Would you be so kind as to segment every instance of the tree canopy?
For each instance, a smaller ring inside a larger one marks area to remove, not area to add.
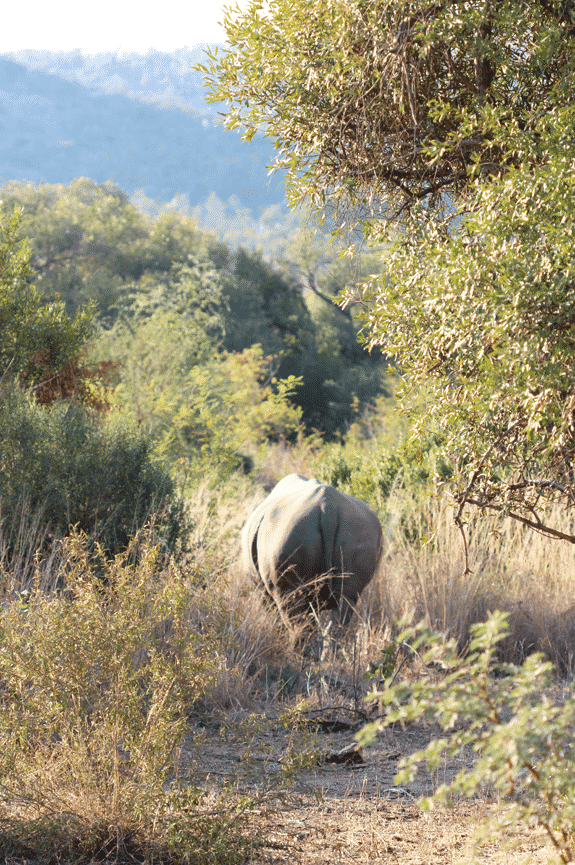
[[[324,260],[329,241],[323,236],[307,258],[305,276],[301,273],[298,250],[289,250],[289,261],[270,264],[261,253],[233,248],[202,229],[189,216],[170,210],[154,220],[138,212],[123,192],[110,184],[97,184],[83,177],[67,185],[10,182],[2,189],[5,208],[18,207],[21,213],[21,229],[29,241],[31,273],[45,298],[37,297],[36,306],[52,306],[57,292],[71,318],[89,300],[96,304],[96,329],[110,334],[99,346],[111,352],[106,356],[125,365],[115,371],[136,395],[140,381],[160,383],[152,369],[163,369],[164,385],[174,386],[178,376],[217,353],[241,353],[259,343],[263,358],[273,357],[273,378],[302,377],[302,383],[293,396],[308,432],[314,427],[331,437],[347,430],[359,411],[384,392],[385,364],[376,351],[370,356],[357,345],[357,322],[333,305],[333,295],[346,284],[358,282],[352,261],[348,262],[345,278],[330,282],[324,266],[313,283],[325,295],[320,304],[327,314],[311,315],[306,289],[311,285],[307,277]]]
[[[29,263],[30,253],[27,241],[20,234],[22,218],[18,207],[10,213],[0,213],[0,381],[7,375],[16,377],[22,386],[31,388],[40,402],[49,403],[57,397],[68,399],[73,396],[100,409],[105,405],[97,384],[93,386],[91,380],[105,377],[107,366],[97,365],[94,369],[82,364],[80,356],[93,332],[93,306],[80,309],[72,320],[67,316],[64,304],[57,295],[48,303],[44,303],[42,295],[30,282],[33,272]]]
[[[402,0],[269,0],[253,0],[244,13],[229,9],[225,21],[229,48],[211,53],[204,69],[212,100],[229,102],[222,115],[228,127],[243,126],[246,140],[263,127],[275,140],[278,166],[285,168],[291,205],[309,200],[319,215],[335,209],[340,230],[360,221],[369,241],[394,240],[381,271],[365,281],[361,294],[366,341],[392,355],[403,374],[405,401],[417,395],[420,420],[414,435],[431,422],[454,466],[459,523],[466,503],[512,516],[545,533],[575,542],[575,535],[552,526],[544,511],[551,499],[575,506],[575,312],[573,308],[575,277],[572,225],[575,208],[575,112],[571,104],[575,77],[575,6],[561,0],[442,0],[406,3]],[[343,305],[358,298],[354,288],[344,292]]]
[[[228,46],[208,52],[208,63],[200,66],[210,91],[208,101],[229,103],[222,113],[228,128],[243,127],[247,141],[260,129],[276,140],[277,166],[286,169],[288,195],[293,205],[306,199],[321,211],[329,200],[370,215],[395,212],[407,204],[464,190],[473,176],[488,175],[537,155],[541,121],[558,113],[572,100],[575,50],[575,10],[570,0],[414,0],[314,0],[313,4],[302,0],[252,0],[244,12],[228,8],[224,21]]]
[[[387,259],[385,275],[364,286],[365,317],[372,344],[382,344],[399,358],[406,372],[406,390],[423,387],[427,396],[425,418],[443,431],[445,449],[459,468],[458,502],[514,515],[550,535],[575,542],[575,538],[545,523],[541,513],[549,499],[560,499],[571,508],[575,503],[575,266],[573,219],[575,208],[574,154],[571,150],[532,170],[510,169],[503,179],[477,188],[472,211],[460,212],[458,231],[430,216],[411,221],[405,238]]]

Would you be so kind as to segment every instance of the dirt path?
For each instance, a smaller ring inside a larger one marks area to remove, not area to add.
[[[473,854],[472,834],[479,820],[488,816],[488,808],[482,803],[462,803],[451,811],[423,814],[416,804],[369,797],[326,798],[321,803],[309,796],[300,799],[271,817],[261,816],[256,822],[265,840],[262,849],[251,861],[256,865],[279,865],[287,862],[296,865],[333,865],[341,863],[378,865],[382,863],[400,863],[404,865],[452,865],[470,862]],[[513,851],[506,850],[499,844],[491,844],[481,850],[477,861],[485,865],[518,865],[522,863],[547,863],[552,853],[541,832],[528,831],[515,838],[517,845]]]
[[[432,727],[414,728],[387,733],[362,752],[363,762],[352,765],[323,763],[305,773],[285,799],[250,815],[250,825],[262,837],[262,846],[250,861],[255,865],[331,865],[353,863],[417,865],[454,865],[472,862],[473,834],[481,820],[486,819],[500,805],[492,800],[462,801],[450,810],[422,813],[416,797],[430,791],[460,768],[460,763],[446,764],[435,778],[422,771],[412,784],[399,788],[393,783],[399,757],[424,746],[436,734]],[[549,861],[554,852],[542,830],[527,829],[510,840],[515,842],[515,849],[509,851],[499,842],[485,845],[476,859],[482,865],[538,865]],[[220,779],[236,771],[243,746],[208,735],[201,751],[200,766],[207,778]],[[286,734],[282,730],[263,733],[257,745],[267,752],[267,765],[273,770],[286,746]],[[353,743],[353,732],[347,731],[335,734],[315,734],[323,752],[332,754]]]

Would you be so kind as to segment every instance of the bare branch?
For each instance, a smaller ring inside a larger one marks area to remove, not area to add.
[[[459,527],[461,524],[461,517],[464,506],[468,500],[468,496],[476,482],[479,475],[488,458],[496,446],[508,435],[523,422],[519,419],[499,435],[489,446],[481,458],[459,502],[458,510],[455,517],[455,522]]]
[[[497,505],[478,499],[468,498],[466,503],[472,504],[482,509],[487,508],[500,513],[502,512],[507,516],[523,524],[537,532],[546,536],[567,541],[575,545],[575,535],[568,534],[555,529],[540,522],[536,522],[511,511],[507,511],[501,506]]]

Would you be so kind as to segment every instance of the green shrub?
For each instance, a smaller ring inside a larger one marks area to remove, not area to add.
[[[372,451],[364,452],[353,451],[347,452],[342,447],[331,451],[321,462],[317,470],[318,476],[322,481],[330,484],[348,494],[364,500],[372,507],[381,508],[389,496],[394,484],[403,480],[402,476],[403,462],[397,453],[386,453],[378,454]]]
[[[187,325],[185,318],[170,324],[166,312],[147,318],[132,331],[133,343],[112,396],[113,403],[145,429],[154,443],[154,450],[170,467],[180,489],[193,485],[208,472],[221,480],[237,469],[248,473],[258,452],[265,442],[293,440],[303,431],[301,410],[292,404],[301,382],[299,378],[276,379],[279,358],[264,356],[260,345],[255,345],[238,353],[224,351],[201,356],[199,346],[210,342]],[[100,347],[109,345],[111,354],[116,354],[122,330],[118,325],[114,331],[102,335]]]
[[[110,856],[149,862],[232,863],[244,861],[251,842],[243,836],[245,803],[230,791],[208,797],[197,787],[197,776],[177,765],[177,748],[186,732],[188,712],[211,691],[225,659],[215,627],[193,628],[190,614],[195,586],[171,565],[165,568],[161,550],[139,537],[138,564],[130,564],[124,554],[108,562],[102,555],[97,563],[85,543],[75,536],[65,542],[66,564],[63,588],[55,595],[36,589],[0,609],[0,738],[0,822],[3,854],[35,859],[39,855],[91,861]]]
[[[361,447],[358,442],[342,445],[331,445],[326,448],[316,465],[315,470],[319,479],[334,486],[348,494],[364,500],[377,511],[384,512],[392,490],[403,488],[420,495],[429,491],[431,481],[446,481],[450,474],[449,467],[436,458],[437,441],[431,437],[419,448],[400,442],[396,447],[384,449]]]
[[[67,316],[64,304],[57,297],[47,304],[43,302],[42,293],[29,282],[32,272],[29,263],[30,253],[27,241],[21,237],[20,230],[22,219],[17,207],[11,214],[2,213],[0,221],[0,379],[9,371],[13,375],[18,375],[23,383],[31,386],[44,376],[56,373],[76,359],[92,333],[93,327],[91,320],[94,308],[90,306],[80,310],[72,320]]]
[[[444,636],[433,632],[423,624],[403,632],[396,641],[409,640],[414,648],[427,649],[422,661],[429,663],[439,660],[446,672],[441,681],[404,682],[367,695],[369,700],[377,699],[386,709],[382,719],[367,726],[358,737],[364,744],[372,739],[377,731],[393,724],[425,721],[437,724],[446,735],[433,739],[426,748],[402,759],[396,779],[397,784],[413,781],[419,765],[425,762],[431,771],[438,769],[446,758],[467,755],[467,765],[420,803],[425,810],[439,803],[449,803],[461,796],[470,797],[487,791],[499,795],[504,802],[497,814],[491,813],[484,838],[502,837],[506,829],[536,824],[543,827],[564,863],[575,861],[575,775],[573,771],[573,725],[575,721],[575,700],[569,698],[562,704],[555,702],[547,692],[553,683],[553,666],[539,655],[530,655],[521,666],[497,662],[498,645],[508,634],[506,614],[496,612],[486,622],[471,626],[473,636],[465,657],[458,656],[456,640],[445,642]]]
[[[182,517],[178,506],[172,502],[173,486],[168,473],[152,456],[150,440],[135,425],[112,422],[74,402],[57,401],[50,406],[42,406],[11,382],[6,381],[0,389],[0,505],[2,515],[13,517],[25,506],[31,513],[42,509],[43,521],[54,535],[66,535],[73,525],[97,539],[112,554],[126,547],[130,538],[149,518],[152,511],[159,511],[165,541],[172,547],[182,527]]]
[[[0,609],[0,854],[6,858],[56,862],[132,861],[173,865],[234,865],[248,860],[259,839],[247,820],[253,808],[268,805],[291,786],[301,770],[317,765],[319,746],[305,718],[307,703],[295,705],[274,720],[260,714],[237,720],[238,695],[254,694],[254,670],[262,661],[261,630],[253,613],[230,612],[214,581],[204,589],[201,569],[169,561],[146,529],[133,539],[127,551],[111,559],[75,533],[62,542],[62,580],[58,592],[45,591],[39,566],[28,591],[6,595]],[[223,720],[219,735],[238,744],[233,770],[224,777],[206,771],[201,762],[205,733],[189,725],[190,717],[222,715],[222,708],[232,705],[235,720]],[[285,749],[280,762],[269,741],[269,730],[286,726]]]
[[[240,470],[247,474],[253,466],[253,457],[270,442],[295,440],[302,431],[301,410],[291,403],[301,383],[295,376],[281,381],[266,374],[275,359],[263,357],[260,346],[256,345],[239,353],[223,353],[206,366],[193,368],[179,393],[165,395],[162,404],[165,425],[157,441],[157,452],[177,465],[183,478],[189,479],[193,484],[209,470],[216,479],[227,478],[232,471]]]

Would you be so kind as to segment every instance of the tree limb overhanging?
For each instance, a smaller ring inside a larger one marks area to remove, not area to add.
[[[482,510],[486,508],[500,513],[504,512],[505,515],[517,521],[539,533],[547,536],[553,538],[567,541],[575,545],[575,535],[568,534],[555,529],[540,522],[534,521],[514,512],[506,510],[501,506],[482,501],[481,499],[468,498],[468,503],[476,506]]]
[[[338,202],[342,212],[369,202],[383,202],[389,217],[411,202],[445,196],[447,201],[465,190],[474,177],[491,175],[521,162],[533,141],[536,117],[571,98],[565,86],[572,73],[571,62],[575,47],[575,18],[570,4],[545,0],[477,0],[473,3],[390,0],[317,0],[313,3],[253,0],[242,14],[228,9],[224,22],[228,43],[223,51],[208,51],[208,63],[197,68],[204,73],[210,101],[228,103],[222,115],[228,128],[243,127],[248,141],[259,130],[275,139],[278,156],[274,167],[287,170],[287,192],[292,204],[307,200],[320,210],[326,197]],[[515,129],[513,142],[501,140],[501,121]]]
[[[229,48],[208,53],[209,63],[203,67],[212,102],[228,102],[223,117],[228,128],[243,128],[246,141],[260,131],[274,139],[277,153],[274,169],[285,169],[287,196],[292,207],[308,201],[316,215],[329,216],[342,235],[359,225],[370,242],[387,245],[380,270],[362,284],[360,304],[368,348],[378,347],[398,363],[410,403],[421,406],[417,436],[428,422],[453,466],[460,524],[465,503],[510,515],[537,530],[572,542],[570,534],[549,528],[536,514],[552,501],[575,506],[575,109],[572,96],[575,83],[575,6],[567,0],[344,0],[252,0],[245,12],[228,11],[224,22]],[[353,288],[341,299],[344,308],[357,298]]]

